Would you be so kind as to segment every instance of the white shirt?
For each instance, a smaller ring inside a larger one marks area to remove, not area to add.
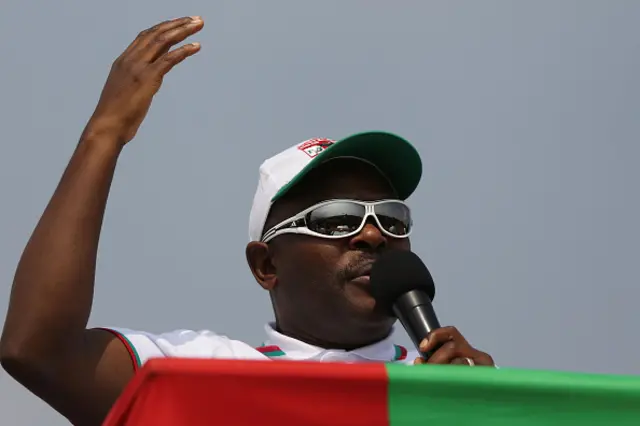
[[[149,358],[168,357],[232,359],[275,360],[300,360],[326,362],[344,362],[348,363],[371,362],[379,362],[411,364],[418,355],[417,351],[408,351],[405,347],[392,343],[392,335],[381,341],[355,350],[326,349],[314,346],[284,335],[275,330],[273,324],[265,325],[266,339],[263,345],[257,347],[205,330],[200,331],[182,330],[159,334],[120,328],[107,328],[103,329],[116,335],[127,347],[136,368],[142,366]]]

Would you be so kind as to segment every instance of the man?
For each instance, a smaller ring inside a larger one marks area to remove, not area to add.
[[[397,136],[378,132],[357,135],[338,142],[321,139],[305,141],[264,162],[260,170],[260,179],[250,217],[250,242],[246,249],[246,259],[257,282],[270,293],[276,322],[267,326],[265,344],[259,348],[206,331],[180,331],[159,335],[129,330],[86,329],[92,302],[96,258],[102,220],[116,163],[125,144],[132,140],[167,72],[200,49],[196,42],[171,50],[174,45],[200,30],[204,24],[198,16],[166,21],[141,33],[114,63],[96,108],[54,194],[27,245],[17,269],[0,346],[2,365],[14,378],[75,424],[99,424],[138,367],[150,358],[166,356],[191,357],[314,360],[319,361],[424,363],[416,354],[392,343],[391,334],[394,319],[377,312],[368,290],[368,273],[377,256],[386,249],[410,250],[411,215],[404,201],[417,186],[421,173],[421,160],[412,145]],[[454,327],[444,327],[425,337],[422,350],[439,348],[427,362],[438,364],[493,365],[490,355],[472,348]]]

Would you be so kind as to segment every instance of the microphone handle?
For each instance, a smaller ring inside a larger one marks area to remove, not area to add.
[[[398,297],[393,306],[393,311],[407,332],[413,343],[420,353],[424,360],[428,360],[438,348],[434,348],[432,351],[424,352],[419,351],[420,342],[432,331],[441,327],[437,318],[430,299],[425,292],[417,290],[412,290]]]

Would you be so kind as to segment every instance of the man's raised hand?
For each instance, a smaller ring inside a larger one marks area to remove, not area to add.
[[[163,22],[142,32],[114,62],[96,108],[87,127],[87,132],[110,135],[123,145],[133,139],[149,108],[153,97],[159,89],[166,74],[176,65],[199,51],[200,47],[199,43],[191,43],[172,50],[171,48],[202,29],[204,24],[200,17],[184,17]]]

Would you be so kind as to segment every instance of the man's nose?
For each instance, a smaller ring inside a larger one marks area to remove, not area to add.
[[[349,245],[351,249],[358,250],[364,250],[374,252],[381,250],[387,245],[387,238],[373,221],[368,221],[363,228],[358,234],[351,238]]]

